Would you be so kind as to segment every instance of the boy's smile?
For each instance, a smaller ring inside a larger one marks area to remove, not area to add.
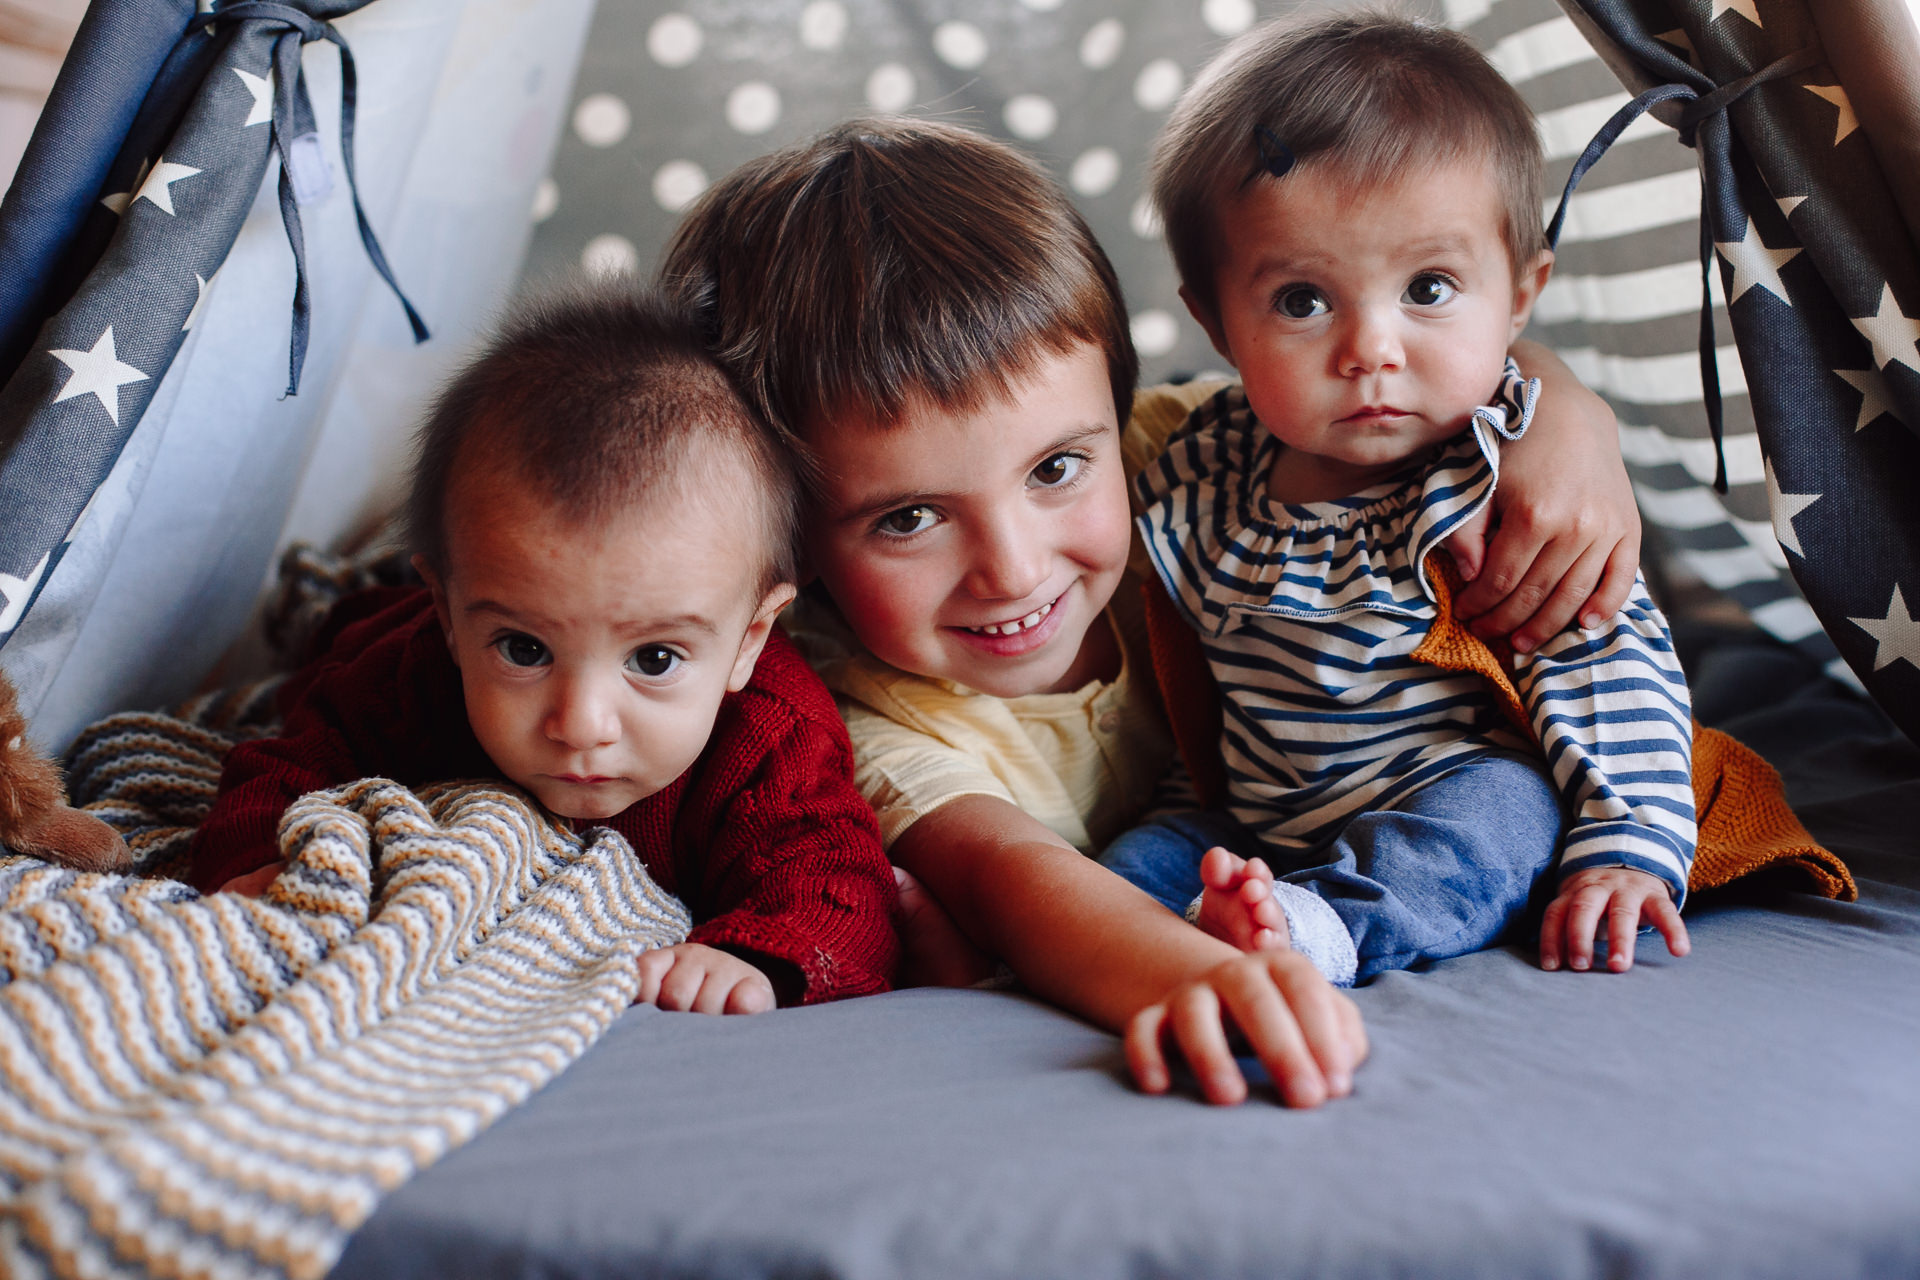
[[[1473,409],[1494,394],[1510,341],[1521,331],[1551,263],[1550,253],[1515,277],[1502,232],[1504,209],[1490,162],[1477,159],[1447,161],[1362,183],[1336,168],[1306,163],[1277,180],[1257,180],[1222,209],[1216,319],[1192,308],[1220,352],[1238,368],[1251,407],[1263,426],[1285,445],[1268,483],[1271,496],[1285,501],[1313,501],[1352,495],[1388,477],[1427,448],[1461,431]]]
[[[1002,653],[1020,652],[1038,646],[1045,632],[1050,632],[1052,627],[1042,629],[1040,624],[1049,620],[1058,601],[1057,597],[1024,616],[1004,622],[964,628],[971,634],[980,637],[983,642],[1004,641],[1005,643],[987,643],[987,647]]]
[[[437,576],[423,563],[454,661],[459,666],[469,722],[482,748],[500,771],[561,817],[589,820],[607,819],[674,782],[705,750],[722,698],[748,681],[775,614],[792,593],[784,583],[760,600],[759,583],[766,557],[750,501],[722,504],[692,485],[662,484],[657,492],[596,521],[571,519],[520,476],[458,466],[446,499],[447,572]],[[744,467],[725,457],[713,466],[738,487],[753,484]]]
[[[1104,353],[1084,345],[1064,355],[1047,354],[1010,394],[975,411],[950,412],[920,400],[892,428],[842,420],[808,434],[825,476],[818,510],[810,521],[809,550],[813,566],[863,644],[890,665],[1002,697],[1068,690],[1107,675],[1117,658],[1109,628],[1094,627],[1124,571],[1131,532],[1113,398]]]

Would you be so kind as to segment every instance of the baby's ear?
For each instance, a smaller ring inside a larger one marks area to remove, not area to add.
[[[417,553],[411,557],[410,563],[429,589],[439,621],[454,661],[458,666],[458,656],[452,643],[452,631],[450,607],[443,578],[424,555]]]
[[[727,684],[728,692],[739,692],[750,680],[760,655],[780,612],[795,598],[796,590],[792,583],[778,583],[767,591],[743,635]]]
[[[1178,291],[1191,316],[1207,334],[1211,344],[1219,355],[1231,366],[1237,368],[1217,314],[1200,303],[1188,287],[1182,285]]]
[[[1516,274],[1512,321],[1510,338],[1517,338],[1527,325],[1532,308],[1550,276],[1555,257],[1551,250],[1543,250],[1530,266]]]

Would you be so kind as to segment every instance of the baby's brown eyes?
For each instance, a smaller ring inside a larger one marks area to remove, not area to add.
[[[545,646],[533,638],[524,634],[514,633],[499,638],[493,642],[493,647],[508,664],[517,667],[531,667],[544,665],[552,660]]]
[[[1310,319],[1326,313],[1331,309],[1328,301],[1318,289],[1308,286],[1292,286],[1283,290],[1275,299],[1275,308],[1282,315],[1291,319]]]
[[[660,678],[672,672],[682,660],[680,655],[667,647],[659,645],[648,645],[635,650],[629,657],[627,667],[636,673],[649,678]]]
[[[1437,274],[1427,273],[1414,278],[1403,295],[1406,301],[1418,306],[1437,306],[1451,300],[1458,291],[1454,283],[1445,277]]]

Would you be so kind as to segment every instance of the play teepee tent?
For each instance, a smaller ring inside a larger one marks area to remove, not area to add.
[[[19,687],[36,738],[51,748],[107,710],[166,703],[191,690],[242,630],[278,546],[295,537],[330,543],[367,516],[395,479],[413,413],[514,283],[592,8],[590,1],[432,0],[96,0],[81,27],[0,214],[0,665]]]

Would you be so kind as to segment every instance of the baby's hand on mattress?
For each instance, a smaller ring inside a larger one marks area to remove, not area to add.
[[[1243,951],[1288,948],[1289,932],[1285,916],[1272,894],[1273,874],[1262,858],[1247,860],[1218,845],[1205,853],[1199,868],[1204,887],[1197,912],[1188,917],[1205,932]]]
[[[287,863],[283,860],[278,860],[256,870],[233,878],[223,883],[216,892],[233,893],[251,897],[262,896],[275,879],[286,869]]]
[[[1240,955],[1183,984],[1133,1017],[1125,1035],[1126,1054],[1134,1077],[1145,1093],[1164,1093],[1172,1082],[1165,1049],[1170,1044],[1181,1052],[1209,1102],[1227,1105],[1243,1102],[1248,1092],[1228,1038],[1235,1033],[1262,1063],[1283,1100],[1290,1106],[1309,1107],[1351,1093],[1353,1073],[1368,1055],[1368,1043],[1357,1005],[1337,990],[1298,952],[1269,950]]]
[[[635,1003],[652,1003],[663,1009],[714,1014],[750,1014],[771,1010],[777,1001],[768,975],[740,957],[702,944],[686,943],[647,951],[637,959],[642,984]]]
[[[1650,873],[1619,866],[1583,869],[1565,878],[1543,917],[1540,941],[1541,968],[1556,971],[1565,959],[1567,966],[1579,972],[1591,968],[1599,923],[1605,919],[1609,949],[1608,970],[1623,973],[1632,966],[1636,932],[1643,921],[1651,923],[1662,934],[1672,955],[1683,958],[1691,950],[1687,931],[1665,882]]]

